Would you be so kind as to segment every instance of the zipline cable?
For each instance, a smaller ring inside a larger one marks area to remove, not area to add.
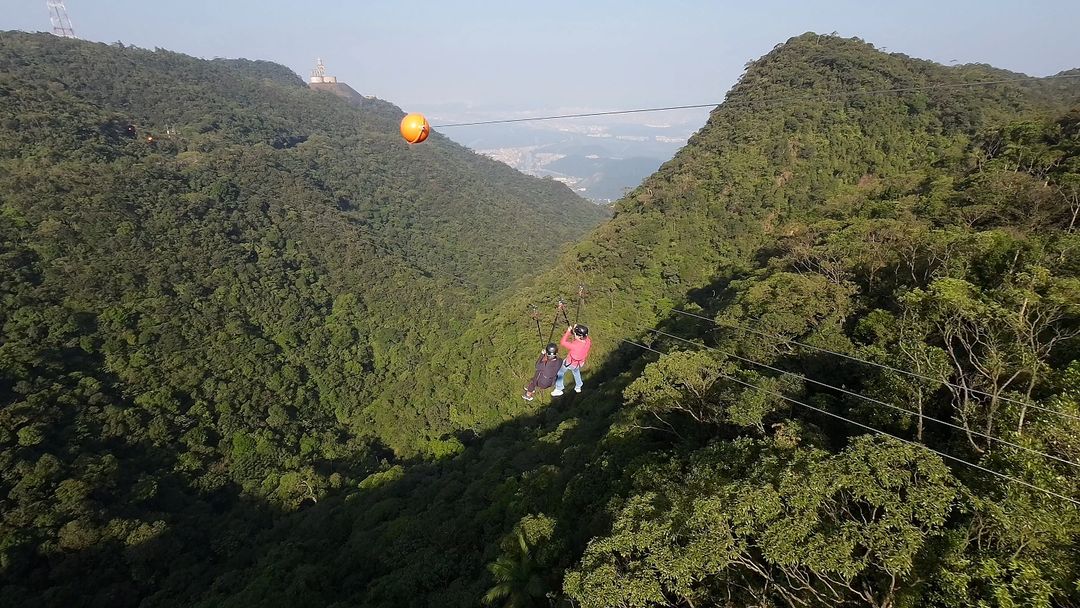
[[[697,109],[711,107],[717,107],[715,103],[675,106],[631,109],[571,114],[556,115],[537,117],[493,120],[435,125],[431,128],[444,128],[525,122],[577,118],[603,116],[668,111],[686,109]]]
[[[577,295],[578,295],[578,300],[577,307],[575,315],[575,325],[581,322],[581,310],[586,293],[585,285],[580,283]]]
[[[1067,496],[1035,485],[940,451],[920,443],[899,437],[882,430],[796,400],[787,396],[741,380],[719,372],[721,377],[769,395],[775,396],[803,407],[849,423],[862,428],[932,452],[940,456],[996,476],[1002,479],[1013,482],[1057,498],[1065,500],[1080,507],[1080,501]],[[663,355],[664,353],[655,349],[627,340],[620,341]]]
[[[893,367],[888,365],[866,360],[820,347],[789,339],[782,336],[756,330],[739,323],[734,323],[734,325],[750,333],[821,352],[913,377],[933,382],[937,382],[949,387],[985,396],[994,397],[992,394],[979,390],[962,386],[948,381]],[[1034,410],[1041,411],[1080,421],[1080,416],[1075,415],[1000,395],[996,399],[1028,407]],[[708,321],[719,327],[725,327],[714,319],[686,311],[672,308],[672,312]]]
[[[662,355],[667,354],[652,348],[648,346],[624,339],[620,339],[620,343],[621,342],[635,346],[652,352],[658,354]]]
[[[433,125],[431,129],[540,121],[644,113],[691,109],[714,108],[722,105],[726,107],[756,104],[764,105],[789,101],[833,100],[865,95],[874,95],[948,89],[958,89],[992,85],[1063,79],[1080,78],[1080,74],[1061,74],[1043,77],[1030,76],[1017,78],[943,84],[882,89],[854,90],[821,95],[797,95],[760,99],[742,99],[728,100],[718,103],[710,103],[592,112],[509,119],[502,119]]]
[[[813,379],[801,374],[785,370],[707,345],[694,342],[686,338],[654,329],[647,330],[695,346],[700,346],[710,350],[756,366],[787,375],[879,405],[884,406],[908,415],[919,416],[924,419],[934,422],[1024,451],[1051,459],[1080,469],[1080,464],[1063,458],[1028,447],[976,430],[972,430],[950,422],[931,416],[910,411],[896,405],[882,401],[878,399]]]
[[[551,343],[553,339],[555,328],[558,322],[559,314],[560,311],[563,311],[564,303],[562,299],[559,299],[556,305],[556,310],[553,319],[551,327],[549,333],[549,337],[547,343]],[[565,311],[563,314],[565,315]]]
[[[539,339],[541,348],[544,349],[546,344],[543,339],[540,321],[541,317],[541,314],[537,308],[533,306],[530,316],[536,323],[538,334],[538,339]]]

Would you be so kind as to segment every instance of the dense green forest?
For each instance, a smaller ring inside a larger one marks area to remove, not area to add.
[[[82,550],[140,545],[175,524],[213,511],[226,520],[249,499],[267,500],[287,511],[357,483],[395,454],[436,456],[461,449],[461,443],[428,423],[405,389],[391,390],[431,345],[456,334],[470,312],[545,264],[608,214],[556,182],[530,178],[435,135],[424,147],[409,147],[395,134],[402,112],[387,102],[366,100],[356,106],[308,88],[288,70],[266,62],[198,60],[174,53],[95,44],[11,32],[0,40],[0,489],[3,500],[0,540],[5,582],[35,572],[79,571],[78,560],[49,563]]]
[[[152,606],[1080,606],[1080,78],[1019,80],[1020,75],[980,65],[950,67],[885,53],[862,41],[806,34],[779,46],[749,67],[707,124],[674,159],[616,205],[614,216],[562,255],[554,268],[511,286],[543,250],[510,251],[514,268],[464,269],[472,243],[410,244],[410,195],[385,219],[357,195],[361,179],[401,159],[403,167],[465,157],[484,176],[497,170],[436,138],[434,149],[392,147],[393,116],[362,135],[381,144],[355,172],[336,160],[361,153],[331,140],[314,150],[315,134],[246,123],[277,115],[284,125],[342,113],[326,132],[363,125],[364,107],[350,109],[302,88],[268,64],[207,63],[162,53],[13,36],[63,72],[72,52],[177,63],[245,90],[225,100],[241,117],[195,136],[175,151],[110,134],[98,117],[76,142],[53,123],[67,114],[82,85],[3,81],[3,544],[0,546],[0,596],[8,605]],[[524,403],[517,394],[538,348],[530,308],[570,296],[581,282],[590,294],[581,312],[597,346],[586,370],[586,392],[549,402]],[[552,187],[530,179],[514,196],[534,200]],[[382,319],[407,319],[414,336],[388,330]],[[56,98],[69,110],[34,115],[32,108]],[[323,104],[303,118],[284,103]]]

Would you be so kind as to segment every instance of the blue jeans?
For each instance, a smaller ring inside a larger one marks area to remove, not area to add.
[[[555,387],[559,391],[564,391],[564,377],[567,371],[570,370],[574,377],[576,385],[580,386],[583,384],[580,371],[580,366],[567,366],[564,362],[557,375]]]

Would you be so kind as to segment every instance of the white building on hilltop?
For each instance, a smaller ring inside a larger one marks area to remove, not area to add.
[[[309,83],[323,83],[332,84],[337,83],[337,78],[333,76],[329,76],[325,75],[325,67],[320,57],[318,58],[316,67],[312,70],[312,74]]]

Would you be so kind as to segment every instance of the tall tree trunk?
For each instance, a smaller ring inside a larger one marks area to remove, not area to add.
[[[1026,412],[1028,408],[1028,405],[1031,400],[1033,392],[1037,379],[1037,367],[1033,365],[1026,393],[1026,398],[1024,403],[1021,407],[1017,429],[1018,435],[1022,435],[1025,422]]]
[[[922,397],[922,389],[919,390],[918,405],[917,439],[917,441],[921,442],[923,441],[924,421],[924,401]]]

